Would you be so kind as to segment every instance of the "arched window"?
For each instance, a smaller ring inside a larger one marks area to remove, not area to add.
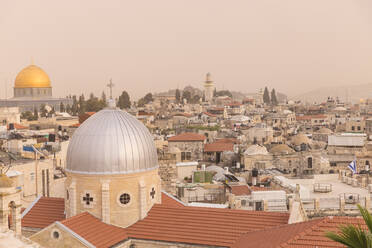
[[[311,169],[312,167],[312,162],[313,164],[312,157],[309,157],[307,160],[308,168]]]

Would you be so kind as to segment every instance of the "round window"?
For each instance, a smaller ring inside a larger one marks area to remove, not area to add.
[[[126,193],[124,193],[120,195],[120,203],[125,205],[129,203],[130,201],[130,195]]]
[[[58,239],[60,235],[59,236],[59,232],[55,231],[53,233],[53,238]]]

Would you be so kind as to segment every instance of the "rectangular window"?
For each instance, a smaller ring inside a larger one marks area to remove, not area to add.
[[[359,132],[361,129],[361,127],[359,126],[357,128]]]
[[[45,170],[42,170],[42,195],[45,196]]]
[[[186,153],[185,152],[181,152],[181,159],[183,162],[186,158]]]
[[[49,198],[49,169],[46,169],[46,187],[47,191],[46,189],[47,195]]]
[[[353,125],[351,129],[352,129],[353,132],[355,129],[355,127]]]
[[[191,152],[187,152],[186,155],[186,160],[191,160]]]

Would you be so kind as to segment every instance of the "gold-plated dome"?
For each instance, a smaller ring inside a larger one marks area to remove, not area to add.
[[[35,65],[30,65],[19,72],[15,80],[15,88],[49,88],[51,87],[51,83],[48,75],[39,67]]]

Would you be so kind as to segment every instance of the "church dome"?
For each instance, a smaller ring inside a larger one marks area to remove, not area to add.
[[[156,148],[152,136],[146,127],[133,116],[119,109],[113,108],[106,108],[93,115],[82,124],[74,133],[68,147],[66,171],[74,173],[89,174],[127,174],[153,170],[158,167],[158,161]]]
[[[16,76],[14,88],[49,88],[51,87],[51,83],[48,75],[39,67],[35,65],[30,65],[19,72],[17,76]]]

